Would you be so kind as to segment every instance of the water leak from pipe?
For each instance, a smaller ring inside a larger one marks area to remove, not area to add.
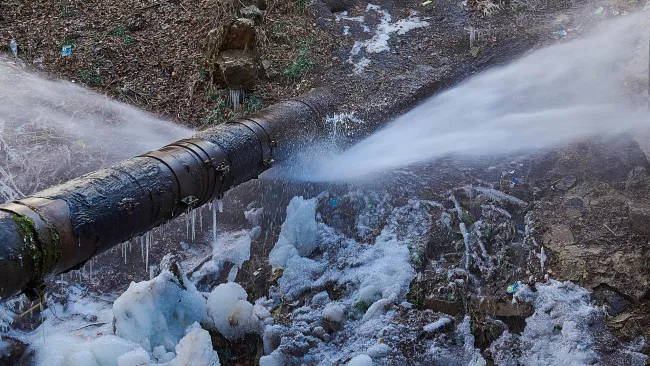
[[[554,147],[579,139],[649,129],[650,117],[645,106],[641,108],[630,100],[630,90],[634,90],[637,98],[645,98],[647,81],[648,33],[648,14],[636,14],[602,25],[597,32],[585,38],[564,42],[535,51],[508,65],[489,70],[431,98],[343,153],[311,154],[319,157],[306,164],[308,172],[299,178],[314,181],[350,181],[370,178],[403,167],[425,162],[452,155],[470,158],[485,155],[500,155]]]
[[[0,166],[0,201],[10,200],[47,186],[117,162],[160,147],[168,143],[192,135],[191,130],[157,118],[138,109],[116,101],[71,82],[48,80],[28,72],[0,57],[0,152],[12,164]],[[36,177],[29,173],[34,171],[42,172]]]

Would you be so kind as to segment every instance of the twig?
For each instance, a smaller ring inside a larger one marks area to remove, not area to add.
[[[107,324],[106,322],[99,322],[97,323],[91,323],[80,327],[72,330],[69,332],[74,332],[88,327],[95,326],[101,326]]]
[[[41,302],[39,302],[23,313],[18,316],[18,318],[21,318],[30,313],[38,307],[42,305]]]
[[[210,261],[213,257],[213,256],[214,255],[210,254],[195,266],[190,271],[186,272],[186,276],[189,278],[192,274],[198,270],[205,264]]]
[[[616,233],[605,224],[603,224],[604,227],[613,234],[613,235],[618,236]]]

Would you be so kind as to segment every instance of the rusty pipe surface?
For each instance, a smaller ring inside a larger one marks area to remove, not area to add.
[[[273,165],[274,161],[284,159],[301,146],[315,140],[326,131],[324,121],[326,114],[333,112],[337,105],[335,98],[328,90],[320,89],[306,94],[299,98],[274,105],[252,116],[232,121],[201,132],[192,137],[172,143],[156,151],[152,151],[7,204],[0,205],[0,300],[24,292],[32,297],[42,293],[44,278],[78,268],[91,258],[121,243],[143,234],[193,209],[218,198],[230,188],[255,178]]]

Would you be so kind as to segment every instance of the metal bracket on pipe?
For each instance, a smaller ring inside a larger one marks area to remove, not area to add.
[[[270,162],[273,158],[273,154],[274,144],[268,132],[260,124],[255,121],[251,119],[240,119],[228,123],[238,123],[243,125],[250,129],[258,138],[260,140],[262,151],[262,162]]]

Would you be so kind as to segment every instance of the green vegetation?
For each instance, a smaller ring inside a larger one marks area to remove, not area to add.
[[[72,16],[76,14],[75,10],[64,6],[61,6],[61,16],[66,17]]]
[[[362,313],[364,313],[367,311],[371,304],[368,303],[362,300],[359,300],[354,303],[354,308],[358,310]]]
[[[298,14],[303,14],[306,9],[312,2],[312,0],[294,0],[295,7]]]
[[[412,281],[409,291],[407,295],[407,300],[417,309],[423,309],[425,304],[425,300],[426,296],[425,297],[424,291],[416,281]]]
[[[297,47],[296,52],[296,59],[285,68],[284,73],[288,79],[295,80],[300,78],[310,70],[312,69],[313,65],[310,55],[311,53],[310,48],[310,44],[309,40],[301,39]]]
[[[205,116],[202,120],[202,125],[212,125],[224,123],[230,120],[240,118],[258,111],[264,107],[263,99],[260,97],[265,94],[262,92],[256,92],[245,94],[243,103],[236,109],[233,108],[230,98],[230,93],[228,89],[223,89],[213,94],[209,98],[213,105],[207,112]]]
[[[34,265],[39,280],[52,269],[56,265],[62,254],[60,240],[58,233],[48,224],[48,229],[51,235],[52,243],[41,243],[38,237],[34,221],[30,217],[14,214],[13,213],[12,218],[16,226],[16,230],[27,248],[29,249],[29,254]],[[23,260],[29,260],[27,257]]]
[[[121,38],[124,44],[130,45],[135,43],[137,41],[132,36],[128,30],[122,26],[118,26],[112,30],[109,34],[113,36],[115,36]]]
[[[104,79],[101,75],[97,70],[86,69],[79,72],[78,75],[78,80],[83,83],[87,85],[94,86],[99,86],[104,85]]]

